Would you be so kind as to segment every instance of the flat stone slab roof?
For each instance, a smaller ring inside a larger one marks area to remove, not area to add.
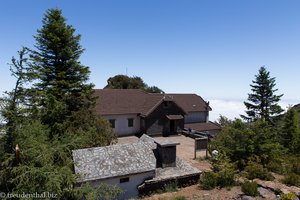
[[[88,148],[84,149],[72,150],[75,172],[75,173],[81,175],[79,182],[84,182],[92,180],[96,180],[128,175],[142,173],[156,170],[156,159],[152,150],[148,145],[146,145],[142,142],[137,142],[130,144],[114,145],[102,147]]]
[[[157,143],[159,145],[164,147],[169,146],[175,146],[180,144],[181,143],[171,140],[172,139],[163,138],[159,137],[161,138],[154,138],[155,143]]]

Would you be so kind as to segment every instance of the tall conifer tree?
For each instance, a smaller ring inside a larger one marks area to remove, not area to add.
[[[11,75],[16,78],[16,82],[13,90],[9,92],[5,92],[6,96],[0,98],[1,105],[0,108],[0,113],[4,119],[7,123],[5,125],[6,129],[5,140],[6,138],[5,153],[12,153],[14,146],[13,141],[17,126],[19,125],[24,117],[24,113],[25,97],[24,99],[26,88],[23,87],[27,82],[29,78],[28,72],[28,49],[24,47],[18,52],[19,59],[17,59],[14,57],[12,58],[10,66]]]
[[[66,20],[62,15],[62,11],[58,9],[49,9],[46,13],[42,21],[43,25],[35,37],[36,41],[35,45],[36,49],[33,53],[33,65],[36,71],[38,80],[35,86],[41,97],[40,101],[40,105],[43,111],[41,112],[43,123],[50,126],[53,134],[61,132],[66,121],[76,114],[78,117],[78,112],[87,114],[91,113],[94,104],[92,84],[87,83],[90,72],[88,67],[81,64],[79,59],[84,50],[80,44],[80,35],[75,35],[75,29],[70,25],[66,25]],[[72,120],[73,125],[79,123],[74,123],[74,117]]]
[[[78,61],[83,50],[79,43],[80,36],[75,34],[75,29],[65,23],[65,18],[61,16],[61,11],[57,9],[49,9],[42,22],[43,26],[35,37],[36,41],[36,50],[23,49],[19,53],[19,60],[12,58],[12,75],[18,78],[14,90],[6,98],[0,99],[0,103],[4,103],[4,108],[0,107],[0,111],[7,123],[3,126],[7,131],[4,137],[0,136],[0,191],[18,194],[24,192],[42,194],[45,190],[57,195],[56,199],[79,199],[86,192],[85,187],[74,188],[77,176],[73,172],[72,150],[96,146],[109,145],[115,140],[116,136],[107,121],[97,116],[94,111],[95,98],[93,96],[93,85],[87,83],[90,73],[88,67],[84,66]],[[93,193],[96,197],[107,188],[98,190],[89,187],[88,193]],[[19,151],[14,152],[17,143]],[[29,59],[27,55],[28,50],[31,53]]]
[[[274,89],[275,85],[276,85],[274,76],[272,79],[270,76],[270,72],[267,71],[265,67],[261,67],[258,73],[255,77],[255,79],[250,86],[253,93],[248,94],[248,101],[245,101],[244,103],[247,109],[246,112],[247,116],[242,115],[241,117],[249,121],[255,121],[258,119],[262,119],[271,122],[272,118],[280,114],[283,110],[278,104],[283,94],[279,95],[275,95],[275,92],[279,89]]]

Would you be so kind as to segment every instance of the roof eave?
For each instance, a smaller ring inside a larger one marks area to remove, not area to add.
[[[146,173],[151,172],[155,172],[156,168],[152,168],[154,169],[151,169],[143,171],[138,172],[130,173],[119,175],[113,176],[97,177],[88,178],[83,180],[78,180],[77,183],[84,183],[92,181],[96,181],[105,180],[121,177],[134,175]],[[80,176],[80,173],[76,173],[79,174]]]

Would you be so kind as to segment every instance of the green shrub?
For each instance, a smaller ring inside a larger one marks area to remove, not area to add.
[[[105,200],[112,199],[118,199],[124,194],[125,190],[123,190],[119,187],[116,185],[110,185],[102,183],[97,187],[95,188],[88,183],[83,185],[79,188],[79,187],[74,189],[74,198],[69,197],[69,198],[66,199],[101,199]]]
[[[235,184],[235,177],[236,171],[233,164],[230,161],[226,155],[222,153],[219,153],[215,160],[212,161],[213,170],[217,175],[217,186],[222,187],[226,187],[231,186]]]
[[[255,162],[249,162],[245,169],[247,178],[252,180],[253,179],[258,178],[264,180],[274,180],[274,178],[269,171],[260,164]]]
[[[174,200],[184,200],[188,199],[184,196],[176,196],[176,197],[172,199]]]
[[[280,174],[284,174],[286,171],[286,167],[281,163],[276,161],[272,161],[267,165],[267,169],[273,172]]]
[[[204,172],[201,176],[200,180],[200,184],[201,188],[206,190],[210,190],[216,187],[217,185],[218,177],[217,173],[213,172]]]
[[[300,176],[294,173],[289,173],[291,174],[287,174],[282,181],[282,182],[287,185],[298,186],[299,188],[300,184]]]
[[[256,195],[257,197],[259,193],[257,189],[258,189],[258,186],[256,182],[251,182],[247,181],[242,185],[242,189],[241,187],[243,193],[247,195],[255,197]]]
[[[292,200],[296,197],[294,193],[290,193],[284,194],[283,193],[280,195],[280,199],[283,200]]]
[[[164,188],[164,192],[174,192],[178,191],[177,181],[174,181],[170,183],[165,185]]]
[[[221,187],[226,187],[233,186],[235,183],[235,171],[231,168],[226,168],[222,169],[218,174],[217,179],[217,185]]]
[[[296,175],[300,175],[300,158],[296,157],[294,157],[291,159],[292,165],[292,169],[291,169],[293,173],[298,174]]]

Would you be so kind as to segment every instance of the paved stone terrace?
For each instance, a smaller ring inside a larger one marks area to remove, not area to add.
[[[166,179],[175,178],[181,176],[185,176],[187,175],[201,173],[200,168],[200,170],[190,165],[194,162],[198,162],[193,160],[194,156],[194,140],[185,136],[181,135],[166,137],[156,137],[152,138],[148,136],[144,135],[141,138],[141,140],[149,142],[152,140],[153,144],[155,140],[162,141],[166,140],[171,141],[176,143],[180,143],[177,147],[177,151],[176,166],[178,167],[161,168],[157,168],[156,171],[156,177],[150,181],[156,181]],[[130,136],[128,137],[124,137],[118,138],[118,144],[124,144],[134,142],[138,142],[139,138],[134,136]],[[205,155],[205,151],[203,152],[199,152]]]
[[[155,178],[151,179],[151,181],[157,181],[159,180],[170,179],[185,176],[193,174],[200,174],[201,172],[201,171],[197,169],[186,163],[186,161],[184,161],[181,159],[177,157],[176,160],[176,167],[161,168],[157,168],[156,170],[156,174]]]
[[[187,137],[183,135],[174,135],[176,136],[162,137],[154,137],[154,139],[164,138],[165,139],[172,140],[172,141],[180,143],[176,148],[177,148],[177,156],[182,159],[193,163],[194,155],[194,139]],[[124,137],[118,138],[118,144],[128,144],[133,142],[137,142],[139,139],[138,137],[134,136],[127,136],[129,137]],[[206,150],[200,150],[202,151],[197,151],[197,157],[205,157],[206,152],[204,151]]]

